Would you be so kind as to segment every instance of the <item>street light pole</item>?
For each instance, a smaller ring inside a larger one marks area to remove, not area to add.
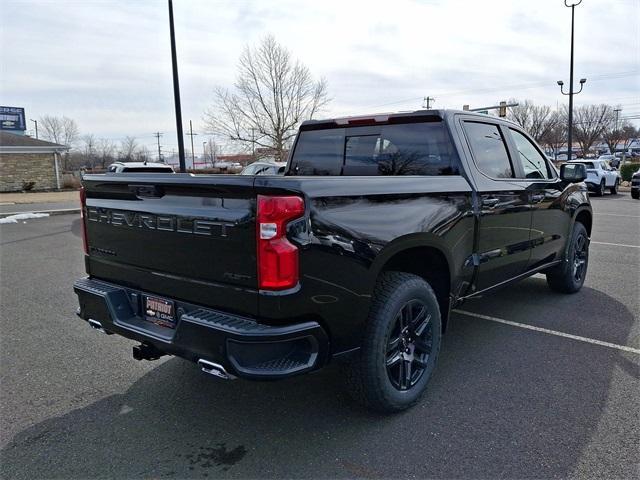
[[[568,160],[571,160],[572,156],[572,140],[573,118],[573,96],[581,92],[584,84],[587,81],[584,78],[580,80],[580,89],[578,92],[574,92],[573,85],[574,85],[573,78],[574,52],[574,13],[575,7],[579,5],[583,0],[579,0],[574,3],[570,3],[566,0],[564,0],[565,7],[571,7],[571,38],[570,61],[570,79],[569,92],[565,93],[563,90],[563,82],[559,81],[557,82],[561,89],[561,94],[569,96],[568,127],[568,144],[567,146]]]
[[[30,121],[34,122],[35,126],[35,131],[36,139],[38,139],[38,124],[37,120],[30,119]]]
[[[206,141],[204,141],[202,142],[203,150],[203,158],[205,162],[205,166],[207,161],[206,152]]]
[[[172,66],[175,110],[178,146],[178,150],[180,169],[181,174],[186,172],[186,166],[184,150],[184,145],[181,110],[179,84],[177,59],[174,24],[172,0],[168,0],[170,31],[170,36],[172,60]]]

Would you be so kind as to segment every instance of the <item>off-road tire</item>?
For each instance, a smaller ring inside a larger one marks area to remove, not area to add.
[[[589,251],[589,238],[585,226],[579,222],[575,222],[573,228],[570,238],[565,258],[562,263],[548,271],[546,275],[548,286],[553,290],[562,293],[575,293],[579,291],[584,283],[587,271]],[[582,262],[579,276],[576,271],[578,261]]]
[[[359,353],[347,366],[347,386],[352,396],[370,410],[387,413],[402,411],[418,402],[425,390],[435,368],[440,347],[442,331],[440,310],[436,296],[430,285],[421,277],[407,273],[390,271],[382,274],[376,285],[367,322],[364,329],[363,342]],[[422,374],[413,385],[402,391],[402,386],[394,386],[389,371],[389,345],[398,325],[398,319],[405,307],[409,305],[423,305],[430,316],[430,352],[423,363]]]

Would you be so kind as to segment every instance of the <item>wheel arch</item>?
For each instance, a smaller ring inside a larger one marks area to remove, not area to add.
[[[593,222],[593,215],[591,211],[586,205],[582,207],[577,209],[574,218],[573,223],[577,222],[582,223],[585,227],[587,231],[588,236],[591,237],[592,226]]]
[[[389,271],[399,271],[414,274],[421,277],[430,284],[436,294],[441,312],[443,332],[446,328],[450,310],[450,296],[452,289],[453,272],[451,270],[452,263],[447,250],[437,241],[422,237],[406,238],[394,245],[390,245],[377,257],[373,267],[375,273],[373,277],[376,281],[382,273]]]

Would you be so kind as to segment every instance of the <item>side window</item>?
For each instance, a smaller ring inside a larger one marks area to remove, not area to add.
[[[517,150],[519,159],[525,174],[525,178],[530,179],[547,179],[551,178],[551,173],[548,168],[546,160],[529,139],[525,137],[522,133],[514,129],[510,129],[511,135]]]
[[[510,162],[505,142],[497,125],[477,122],[464,122],[465,130],[467,134],[473,155],[478,169],[490,177],[495,178],[514,178],[513,168]]]
[[[296,144],[294,160],[295,171],[297,175],[340,175],[343,161],[344,135],[344,129],[331,129],[327,130],[320,130],[302,131],[300,134]]]

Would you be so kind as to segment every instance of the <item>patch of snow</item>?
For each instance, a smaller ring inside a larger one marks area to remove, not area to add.
[[[49,217],[49,213],[34,213],[28,212],[26,213],[22,213],[9,216],[4,218],[0,218],[0,224],[18,223],[18,221],[38,218]],[[27,222],[22,222],[25,223]]]

